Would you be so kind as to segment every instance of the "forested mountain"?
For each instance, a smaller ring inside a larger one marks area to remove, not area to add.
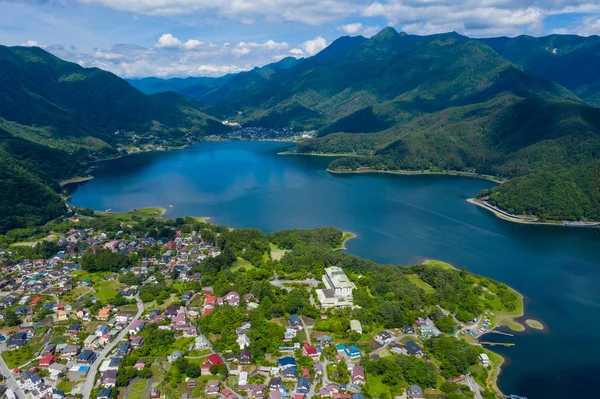
[[[71,177],[81,172],[80,162],[87,159],[88,154],[110,153],[115,152],[114,144],[123,137],[115,134],[116,130],[134,132],[140,136],[148,135],[171,138],[185,135],[198,136],[220,132],[225,128],[217,119],[204,113],[199,103],[174,93],[162,93],[150,96],[145,95],[115,75],[96,68],[88,69],[59,59],[38,47],[0,47],[0,169],[3,191],[0,195],[0,231],[45,221],[64,211],[64,204],[56,193],[58,186],[57,180]]]
[[[487,197],[490,203],[514,214],[523,215],[537,215],[543,220],[568,220],[572,221],[581,220],[589,220],[596,221],[600,220],[600,162],[597,161],[575,167],[554,172],[542,172],[513,179],[491,190],[485,190],[480,193],[479,197]]]
[[[397,32],[392,28],[387,28],[370,39],[344,37],[337,40],[320,53],[289,68],[281,69],[262,69],[263,73],[239,74],[226,84],[213,90],[198,98],[202,102],[214,105],[228,111],[232,118],[240,111],[239,120],[249,125],[270,126],[291,126],[300,130],[320,129],[322,135],[336,131],[355,132],[380,131],[423,114],[439,111],[449,107],[476,103],[487,100],[501,93],[509,93],[523,97],[534,96],[551,99],[581,100],[558,84],[535,76],[502,58],[488,46],[455,34],[416,36]]]
[[[583,37],[574,35],[551,35],[544,37],[518,36],[514,38],[503,37],[486,39],[480,39],[480,41],[490,46],[504,58],[525,68],[535,74],[553,80],[569,89],[591,105],[600,106],[600,49],[600,36]]]
[[[95,68],[86,69],[74,63],[64,61],[37,47],[10,47],[0,46],[0,92],[4,93],[0,99],[0,118],[23,125],[44,128],[50,138],[67,141],[73,138],[80,140],[85,137],[97,143],[97,139],[111,144],[111,138],[116,130],[169,132],[186,131],[201,133],[211,127],[220,127],[218,121],[202,112],[200,105],[182,96],[163,94],[148,96],[135,89],[120,78],[108,72]]]

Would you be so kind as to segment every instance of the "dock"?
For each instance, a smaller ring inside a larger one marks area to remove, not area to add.
[[[502,335],[507,336],[513,337],[515,335],[513,334],[504,332],[496,330],[492,330],[490,331],[489,332],[489,333],[493,333]]]
[[[500,346],[509,347],[513,347],[516,345],[513,343],[509,343],[493,342],[489,342],[485,341],[487,342],[480,342],[481,345]]]

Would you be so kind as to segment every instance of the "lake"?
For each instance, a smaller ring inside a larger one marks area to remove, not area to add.
[[[101,210],[123,211],[135,208],[158,206],[169,209],[167,216],[210,216],[213,222],[234,227],[257,227],[266,231],[331,225],[358,234],[357,238],[347,243],[348,252],[380,262],[399,264],[416,263],[428,258],[439,259],[506,283],[526,295],[526,316],[542,320],[547,330],[521,333],[510,339],[516,347],[497,349],[507,360],[498,384],[504,393],[525,395],[532,398],[596,397],[600,384],[600,230],[514,224],[497,218],[489,212],[465,201],[494,183],[464,177],[331,174],[324,169],[332,158],[276,155],[291,146],[285,142],[203,142],[180,151],[145,153],[96,164],[93,180],[77,185],[70,200],[74,205]]]

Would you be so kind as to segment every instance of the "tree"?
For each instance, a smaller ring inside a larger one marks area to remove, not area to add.
[[[4,313],[4,321],[6,325],[7,326],[11,327],[20,325],[22,321],[21,320],[15,312],[11,309],[7,309]]]
[[[213,364],[210,368],[210,370],[211,374],[216,375],[220,375],[221,379],[226,379],[228,375],[227,365],[223,364]]]
[[[200,376],[201,372],[199,367],[197,364],[188,362],[185,372],[186,375],[191,378],[196,378]]]

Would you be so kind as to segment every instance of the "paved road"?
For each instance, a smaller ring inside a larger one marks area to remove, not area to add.
[[[82,390],[83,399],[89,399],[91,391],[94,387],[97,372],[99,367],[108,353],[122,340],[127,336],[131,323],[136,320],[139,319],[144,310],[144,306],[138,294],[136,297],[138,311],[130,324],[120,332],[116,338],[114,339],[99,353],[97,358],[90,368]]]
[[[0,355],[0,373],[4,376],[6,380],[5,382],[8,388],[12,389],[19,399],[23,399],[27,397],[14,377],[13,373],[9,369],[2,357]],[[0,347],[0,352],[4,352],[7,349],[4,343]]]
[[[466,375],[466,380],[467,384],[472,391],[473,391],[475,395],[475,399],[482,399],[482,395],[481,394],[479,385],[475,382],[470,373]]]

